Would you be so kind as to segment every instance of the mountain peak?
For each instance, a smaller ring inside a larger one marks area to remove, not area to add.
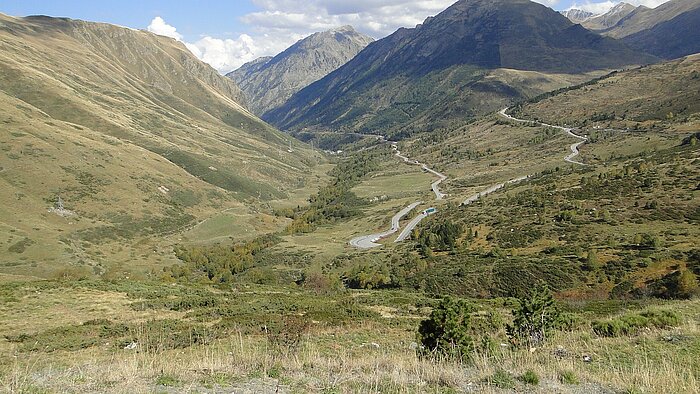
[[[346,33],[357,33],[357,30],[351,25],[344,25],[342,26],[328,30],[328,32]]]
[[[637,10],[638,8],[628,3],[622,2],[617,4],[607,11],[606,13],[592,17],[582,22],[583,26],[591,30],[602,30],[610,28],[614,26],[626,17]]]
[[[570,9],[565,11],[561,11],[561,14],[566,17],[574,23],[580,23],[596,15],[591,12],[578,9]]]
[[[356,31],[351,25],[345,25],[327,31],[315,33],[299,41],[273,58],[264,58],[255,60],[226,75],[237,82],[246,95],[252,111],[259,115],[283,103],[296,92],[321,78],[341,66],[352,58],[370,43],[373,39]]]

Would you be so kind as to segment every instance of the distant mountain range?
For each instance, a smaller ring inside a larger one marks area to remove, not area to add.
[[[662,58],[673,59],[700,52],[700,0],[671,0],[653,9],[643,6],[636,7],[627,3],[619,3],[606,13],[601,15],[585,17],[586,11],[573,9],[562,13],[569,19],[603,35],[619,39],[631,47]]]
[[[592,16],[583,21],[582,25],[591,30],[604,30],[613,27],[629,14],[635,11],[638,8],[628,3],[621,2],[616,5],[604,14]]]
[[[656,58],[632,49],[611,38],[603,37],[573,23],[557,12],[540,4],[525,0],[462,0],[413,29],[401,28],[392,35],[371,44],[346,64],[319,81],[301,90],[282,106],[265,113],[264,119],[285,130],[338,130],[372,132],[397,132],[420,116],[434,119],[471,116],[493,110],[506,102],[526,96],[523,89],[491,75],[488,70],[506,69],[536,72],[546,74],[578,74],[600,69],[607,69],[654,62]],[[446,107],[438,105],[444,96],[459,101],[467,107],[464,113],[454,113],[453,108],[461,106],[453,101]],[[538,89],[534,80],[526,84],[532,92]]]
[[[295,93],[312,83],[322,78],[344,64],[372,42],[372,38],[357,32],[350,26],[344,26],[340,28],[314,34],[298,42],[275,57],[265,57],[257,59],[228,74],[242,89],[245,94],[249,104],[249,108],[256,114],[261,115],[268,111],[281,105]]]

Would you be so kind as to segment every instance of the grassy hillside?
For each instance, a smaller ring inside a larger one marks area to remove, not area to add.
[[[309,149],[295,142],[288,153],[289,139],[249,113],[242,104],[240,89],[194,57],[181,43],[145,32],[102,24],[44,17],[13,18],[0,15],[0,101],[2,125],[0,163],[0,256],[2,273],[45,276],[63,269],[102,273],[111,266],[144,267],[173,259],[171,244],[199,222],[223,210],[237,214],[213,237],[248,237],[284,226],[254,207],[257,203],[310,194],[316,186],[312,168],[321,161]],[[240,223],[254,219],[261,224],[242,230]],[[54,211],[60,197],[66,211]]]
[[[673,59],[692,54],[700,53],[700,34],[695,27],[700,23],[700,4],[696,4],[696,8],[681,14],[667,21],[661,22],[648,29],[629,35],[623,38],[623,42],[630,46],[647,52],[659,57],[667,59]]]
[[[587,133],[607,129],[642,130],[675,132],[689,132],[697,129],[700,109],[700,55],[694,55],[682,59],[613,74],[599,80],[566,90],[557,95],[549,94],[536,98],[521,108],[516,108],[514,112],[527,119],[540,119],[558,124],[566,124],[583,127]]]
[[[513,392],[564,393],[670,392],[697,393],[700,341],[697,318],[700,308],[698,301],[599,302],[591,305],[561,302],[560,307],[577,318],[568,328],[553,332],[545,344],[532,350],[512,347],[505,336],[504,322],[510,322],[515,299],[473,300],[475,322],[493,321],[492,328],[482,331],[474,340],[485,340],[463,361],[417,356],[417,325],[439,301],[429,296],[403,291],[334,291],[249,285],[237,290],[219,290],[167,284],[147,283],[134,284],[84,281],[73,284],[56,282],[6,284],[0,287],[4,298],[0,326],[7,334],[0,342],[0,388],[9,392],[232,392],[272,393],[277,392],[347,393],[364,392],[413,393],[429,392],[448,393],[467,391],[491,393]],[[664,328],[652,327],[620,338],[598,335],[591,328],[593,322],[618,320],[650,311],[669,311],[679,319]],[[64,313],[57,319],[46,319],[46,312],[54,312],[58,302]]]
[[[616,38],[623,38],[643,31],[672,20],[682,14],[697,9],[699,5],[697,0],[670,0],[654,8],[650,8],[642,6],[637,8],[611,27],[601,32],[608,36]]]

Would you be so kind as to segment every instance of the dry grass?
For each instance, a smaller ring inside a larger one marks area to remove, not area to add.
[[[474,391],[489,393],[503,391],[486,383],[486,379],[502,369],[515,379],[516,389],[531,392],[613,392],[620,390],[634,390],[647,393],[698,393],[700,366],[697,355],[700,332],[697,320],[692,317],[683,326],[670,330],[646,332],[637,337],[597,338],[587,329],[557,334],[543,347],[533,351],[502,348],[493,354],[475,354],[471,362],[436,361],[418,358],[408,345],[413,339],[413,332],[388,327],[384,324],[370,323],[339,328],[314,328],[298,351],[287,354],[271,347],[263,335],[235,335],[206,346],[198,346],[176,351],[90,349],[78,352],[36,353],[16,353],[12,361],[4,365],[0,380],[0,390],[11,392],[128,392],[135,393],[159,391],[176,392],[210,391],[217,392],[319,392],[327,393],[382,392],[400,393]],[[526,386],[516,378],[528,370],[534,371],[540,378],[539,386]],[[565,370],[582,383],[575,385],[560,383],[560,376]],[[678,303],[678,309],[688,312],[697,311],[697,301]],[[690,339],[680,345],[670,345],[659,338],[674,337]],[[582,355],[592,356],[592,363],[583,362]],[[567,351],[562,355],[554,355],[561,346]]]

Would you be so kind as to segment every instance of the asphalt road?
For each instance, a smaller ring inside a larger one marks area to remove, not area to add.
[[[499,114],[507,119],[518,122],[523,123],[534,123],[538,124],[542,126],[549,127],[561,130],[573,137],[582,140],[570,146],[571,153],[564,158],[565,161],[571,163],[581,165],[587,165],[583,163],[573,159],[579,155],[579,147],[588,141],[588,138],[585,136],[581,136],[574,133],[572,128],[565,127],[552,125],[546,123],[520,119],[514,117],[506,113],[509,108],[505,108],[498,112]]]
[[[433,213],[428,213],[424,210],[413,219],[409,222],[399,235],[395,241],[395,243],[402,242],[407,238],[408,238],[413,230],[421,221]]]
[[[422,203],[422,200],[411,204],[400,211],[391,218],[391,228],[384,232],[362,236],[354,238],[349,242],[351,246],[362,249],[368,249],[383,246],[376,242],[397,232],[400,227],[400,220],[413,209]]]
[[[512,179],[506,182],[492,186],[484,190],[469,197],[463,201],[461,205],[468,205],[476,201],[480,198],[503,188],[505,185],[519,182],[529,178],[531,176],[529,175]]]
[[[380,233],[361,236],[354,238],[349,242],[351,246],[361,249],[369,249],[382,246],[376,242],[387,237],[398,231],[400,227],[400,219],[423,202],[421,201],[412,204],[397,213],[392,219],[392,226],[390,230]],[[401,154],[396,143],[389,141],[391,144],[396,156],[400,158],[407,164],[418,165],[424,170],[440,178],[431,184],[431,188],[436,197],[436,200],[442,200],[447,195],[440,191],[439,186],[448,177],[428,167],[427,165],[411,159]],[[411,220],[400,234],[395,242],[400,242],[406,239],[414,228],[429,214],[423,211]]]

